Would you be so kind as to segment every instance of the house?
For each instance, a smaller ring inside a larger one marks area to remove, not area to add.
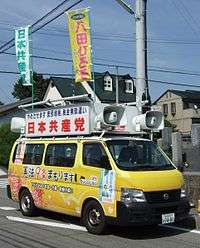
[[[61,99],[61,98],[86,94],[93,96],[95,95],[95,100],[98,102],[108,103],[112,103],[116,102],[116,75],[110,74],[108,71],[104,73],[94,73],[94,78],[95,84],[91,82],[74,83],[74,79],[70,78],[55,77],[51,77],[49,86],[48,86],[47,90],[43,99],[45,101],[50,99],[51,100]],[[132,77],[128,74],[126,75],[118,75],[118,98],[119,103],[130,102],[136,102],[136,92],[135,83]]]
[[[187,91],[173,90],[168,90],[162,94],[154,103],[163,113],[166,119],[167,120],[171,123],[176,125],[176,129],[180,131],[185,134],[189,134],[191,132],[192,124],[200,124],[200,91],[186,90]]]
[[[3,105],[0,106],[0,127],[3,124],[7,123],[11,123],[10,122],[12,118],[13,117],[25,117],[25,111],[23,109],[19,109],[18,106],[26,104],[31,103],[32,99],[31,97],[28,98],[12,103]]]

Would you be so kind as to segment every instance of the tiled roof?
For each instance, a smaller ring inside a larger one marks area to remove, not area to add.
[[[30,97],[28,98],[26,98],[22,100],[18,101],[8,104],[7,104],[0,106],[0,115],[2,115],[6,113],[7,112],[9,112],[13,110],[18,109],[18,106],[25,104],[31,103],[32,98]]]
[[[170,90],[170,89],[166,91],[160,96],[156,100],[153,104],[155,104],[168,92],[170,92],[181,97],[184,102],[195,103],[200,103],[200,91],[188,90],[184,91],[176,90]]]
[[[51,80],[58,90],[62,97],[72,96],[74,95],[78,95],[87,94],[86,90],[85,89],[82,85],[81,83],[74,83],[74,79],[69,78],[55,77],[51,77]]]
[[[200,91],[189,90],[183,91],[175,90],[171,90],[171,92],[177,95],[181,96],[182,99],[186,101],[190,101],[191,99],[191,101],[198,100],[200,101]]]
[[[109,74],[109,72],[106,72],[102,73],[94,73],[95,83],[95,92],[98,98],[103,102],[115,102],[116,98],[116,75],[112,74]],[[81,83],[74,83],[74,79],[58,77],[52,77],[51,80],[58,90],[62,96],[63,97],[71,96],[74,95],[78,95],[87,94],[86,90],[85,89]],[[118,76],[119,86],[119,102],[135,102],[136,100],[135,86],[134,88],[134,92],[132,93],[126,93],[125,90],[125,80],[127,79],[131,79],[133,80],[129,74],[125,75],[120,75]],[[111,91],[105,91],[104,88],[104,76],[107,75],[111,76],[113,84],[113,90]],[[92,82],[88,82],[89,86],[93,89],[93,84]]]

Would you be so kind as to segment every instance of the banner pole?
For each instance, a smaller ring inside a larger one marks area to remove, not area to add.
[[[34,90],[35,92],[35,84],[33,76],[33,55],[32,42],[32,38],[31,33],[32,33],[30,29],[29,30],[29,40],[30,52],[30,56],[29,61],[31,70],[30,71],[31,88],[32,102],[32,109],[34,109],[34,104],[33,106],[35,94]]]

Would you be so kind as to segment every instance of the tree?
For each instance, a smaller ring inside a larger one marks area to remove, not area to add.
[[[34,101],[41,101],[43,98],[49,83],[50,79],[44,79],[43,76],[34,72],[33,74],[34,86]],[[32,96],[32,87],[30,86],[25,86],[22,84],[22,80],[21,78],[15,83],[14,88],[12,94],[16,99],[21,100]]]
[[[4,124],[0,126],[0,165],[2,165],[7,166],[9,161],[10,154],[14,141],[18,138],[19,134],[14,133],[10,131],[10,124]]]
[[[4,105],[4,104],[1,100],[0,102],[0,106]]]
[[[164,122],[164,126],[167,127],[171,127],[172,128],[172,132],[175,132],[176,131],[176,127],[178,127],[174,124],[173,124],[169,121],[165,119]]]

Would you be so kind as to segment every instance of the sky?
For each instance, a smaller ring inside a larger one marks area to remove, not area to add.
[[[148,69],[149,86],[151,98],[154,101],[168,89],[191,90],[200,90],[200,71],[199,67],[200,63],[199,59],[200,55],[200,0],[147,0],[147,5]],[[122,65],[123,69],[119,67],[119,74],[129,74],[135,78],[135,22],[134,17],[127,12],[114,0],[85,0],[74,8],[90,7],[90,20],[92,44],[92,56],[94,64],[93,69],[98,72],[103,72],[108,71],[115,74],[116,69],[108,65]],[[14,30],[19,27],[31,25],[62,2],[62,0],[20,0],[16,1],[10,0],[1,0],[0,17],[0,46],[14,37]],[[33,55],[71,60],[71,56],[66,14],[64,14],[32,35]],[[16,74],[1,73],[4,71],[17,72],[17,65],[15,56],[4,54],[0,54],[0,101],[7,103],[16,101],[12,95],[13,87],[18,78]],[[72,64],[69,62],[64,62],[34,58],[33,61],[33,68],[37,73],[50,74],[72,74]],[[75,0],[69,0],[60,10],[60,12],[75,3]],[[135,6],[135,0],[125,0],[134,10]],[[166,83],[184,84],[196,86],[194,87],[190,86],[172,85]],[[59,13],[59,11],[50,16],[45,20],[49,20]],[[6,52],[14,53],[16,49],[12,48]],[[164,82],[162,83],[154,82],[154,80]]]

